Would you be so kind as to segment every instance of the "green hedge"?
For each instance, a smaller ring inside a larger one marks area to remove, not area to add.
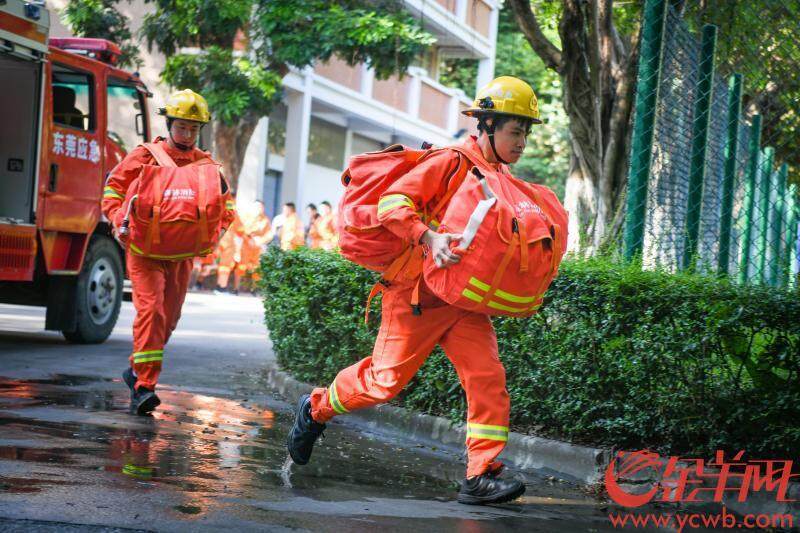
[[[765,287],[740,287],[725,281],[695,275],[654,272],[599,260],[564,262],[538,316],[524,320],[499,318],[494,321],[512,400],[512,429],[594,445],[613,445],[632,449],[646,446],[664,453],[709,453],[718,449],[746,451],[758,457],[795,457],[800,451],[800,305],[797,294]],[[340,369],[370,354],[381,307],[375,304],[369,329],[363,325],[364,300],[376,276],[349,263],[333,253],[305,250],[287,253],[272,248],[262,259],[261,269],[266,321],[280,365],[301,380],[327,385]],[[450,362],[437,349],[396,402],[414,409],[463,421],[466,402]]]

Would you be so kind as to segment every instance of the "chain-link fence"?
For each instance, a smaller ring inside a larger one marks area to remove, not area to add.
[[[738,281],[776,285],[796,284],[798,268],[798,185],[800,174],[800,78],[795,71],[800,64],[798,1],[773,0],[716,2],[713,9],[690,8],[664,0],[647,0],[645,6],[633,130],[625,236],[625,253],[628,258],[640,255],[645,268],[686,269],[731,276]]]

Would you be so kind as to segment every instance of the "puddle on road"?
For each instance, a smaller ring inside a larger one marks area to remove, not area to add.
[[[288,462],[284,442],[292,417],[288,412],[279,415],[250,403],[161,388],[158,392],[163,403],[151,418],[128,415],[129,392],[118,380],[98,380],[77,376],[56,376],[48,380],[13,380],[0,378],[0,461],[16,461],[68,470],[70,479],[80,479],[78,472],[104,472],[107,485],[117,488],[172,490],[185,494],[189,502],[172,508],[179,514],[193,517],[208,512],[219,497],[252,500],[279,500],[301,496],[329,501],[351,500],[363,497],[431,498],[452,492],[455,484],[446,477],[428,475],[431,459],[360,435],[335,429],[333,439],[317,447],[313,464],[299,468]],[[61,481],[44,474],[27,479],[7,477],[0,467],[0,493],[26,490],[37,491]]]
[[[135,512],[161,519],[209,523],[215,520],[230,528],[229,520],[319,530],[360,530],[359,523],[370,529],[394,529],[488,531],[494,527],[547,531],[604,530],[604,517],[564,489],[529,488],[554,500],[535,505],[518,502],[490,508],[467,508],[454,502],[463,466],[439,453],[421,453],[414,441],[380,439],[333,422],[327,430],[328,439],[316,447],[312,463],[300,468],[286,459],[285,438],[293,419],[292,412],[274,412],[248,401],[236,401],[161,387],[158,392],[163,404],[151,417],[139,417],[128,414],[129,390],[118,380],[105,380],[74,376],[56,376],[47,380],[16,380],[0,378],[0,504],[14,502],[15,495],[25,495],[27,504],[44,506],[73,505],[69,490],[86,494],[86,511],[111,509],[119,513],[133,499],[138,502]],[[138,508],[146,500],[148,507]]]

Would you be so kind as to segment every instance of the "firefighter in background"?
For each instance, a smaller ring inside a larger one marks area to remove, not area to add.
[[[332,209],[331,205],[327,200],[320,203],[321,209],[320,215],[316,222],[316,230],[320,237],[320,248],[327,250],[333,250],[337,248],[338,244],[338,234],[336,228],[335,214]]]
[[[316,225],[320,217],[316,204],[309,203],[306,208],[306,213],[308,217],[309,223],[306,228],[307,242],[307,246],[312,249],[316,249],[321,248],[322,237],[321,236]]]
[[[256,199],[250,214],[245,221],[243,221],[246,231],[251,237],[262,252],[266,251],[266,248],[274,236],[272,226],[269,218],[265,213],[265,208],[262,201]]]
[[[280,245],[282,250],[289,251],[305,245],[305,240],[303,224],[297,214],[295,204],[291,202],[287,202],[282,207],[283,223],[280,232]]]
[[[242,261],[245,265],[253,286],[260,278],[258,271],[261,255],[266,249],[267,244],[272,240],[273,236],[270,220],[265,213],[263,201],[255,201],[252,207],[242,218],[243,228],[247,237],[244,241],[242,255]]]
[[[193,267],[189,285],[197,290],[201,290],[204,288],[205,280],[215,273],[217,260],[217,248],[211,254],[201,257],[195,257],[193,261]]]
[[[244,256],[245,242],[248,238],[243,224],[237,212],[228,232],[220,239],[217,249],[217,253],[219,260],[217,268],[217,291],[220,292],[227,290],[231,273],[233,273],[233,282],[232,293],[237,295],[243,277],[247,270],[247,265],[243,262]]]
[[[154,391],[162,368],[164,348],[177,324],[188,287],[193,264],[192,258],[176,260],[160,260],[144,257],[129,250],[126,256],[127,271],[132,284],[134,306],[137,312],[133,325],[133,349],[130,359],[131,366],[122,375],[131,392],[131,410],[141,415],[152,411],[161,403]],[[168,138],[158,137],[154,142],[160,145],[179,167],[210,158],[210,154],[195,147],[202,127],[211,120],[208,105],[201,95],[187,89],[173,93],[159,113],[166,117]],[[124,215],[121,208],[128,189],[134,180],[138,178],[144,165],[158,165],[146,147],[140,145],[130,152],[110,173],[106,183],[101,207],[104,215],[114,224],[116,238],[123,239],[119,230]],[[236,215],[228,184],[222,179],[222,191],[226,202],[222,221],[223,232]]]
[[[372,355],[340,371],[329,387],[315,389],[299,399],[294,426],[287,437],[287,447],[293,462],[303,465],[309,461],[315,441],[325,428],[325,423],[335,416],[389,401],[411,380],[436,345],[440,344],[456,370],[467,399],[467,470],[458,495],[458,501],[467,504],[499,503],[512,500],[524,493],[526,487],[520,481],[500,476],[503,464],[496,459],[507,442],[510,409],[505,370],[499,358],[496,335],[489,316],[449,305],[434,294],[422,279],[418,283],[396,278],[383,292],[381,324]],[[464,162],[458,151],[440,150],[433,153],[405,175],[396,180],[382,195],[377,207],[378,218],[384,227],[408,242],[423,244],[439,266],[445,268],[461,261],[458,246],[461,235],[435,232],[423,222],[419,213],[431,210],[446,197],[450,183],[459,183],[472,165]],[[502,175],[510,175],[505,165],[516,162],[523,153],[532,124],[540,124],[536,95],[528,84],[514,77],[500,77],[479,91],[473,105],[463,113],[478,119],[479,136],[466,139],[464,148]],[[419,291],[419,306],[411,306],[416,285]]]

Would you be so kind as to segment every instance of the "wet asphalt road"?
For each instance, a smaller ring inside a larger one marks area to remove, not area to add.
[[[118,325],[109,341],[99,346],[67,345],[58,333],[43,331],[44,309],[0,305],[0,531],[110,531],[129,530],[188,531],[196,530],[425,531],[613,531],[604,504],[568,485],[527,476],[527,495],[503,506],[471,507],[455,503],[456,487],[465,467],[458,451],[432,449],[397,435],[375,434],[350,421],[330,423],[325,442],[318,446],[310,465],[299,468],[288,463],[283,441],[292,419],[290,404],[264,390],[261,373],[272,356],[262,320],[261,302],[256,298],[189,294],[180,325],[167,349],[159,393],[163,403],[153,418],[128,415],[129,392],[119,378],[130,349],[131,303],[125,303]]]

